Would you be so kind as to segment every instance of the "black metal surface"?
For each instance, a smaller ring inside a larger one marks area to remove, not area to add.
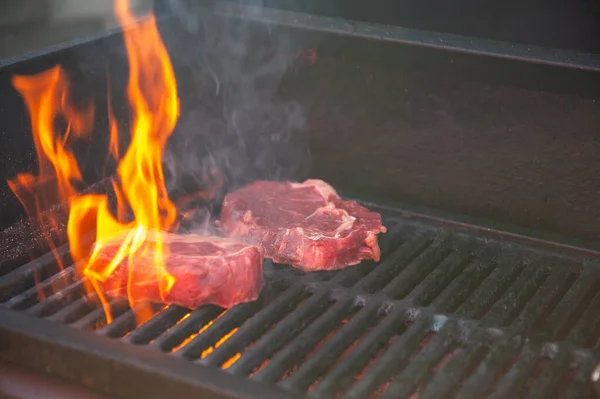
[[[456,0],[452,2],[441,0],[374,0],[367,2],[360,0],[307,0],[300,2],[293,0],[218,0],[247,5],[259,5],[270,8],[371,23],[399,26],[415,29],[509,42],[553,48],[568,49],[591,53],[600,53],[600,27],[598,23],[600,16],[600,2],[596,0],[556,0],[552,2],[540,2],[533,0],[508,0],[499,4],[491,0]],[[176,3],[168,1],[158,1],[154,3],[156,12],[166,12],[174,5],[199,3],[195,0],[181,0]]]
[[[300,2],[292,0],[230,0],[238,3],[253,4],[261,4],[268,7],[361,21],[406,27],[476,37],[555,48],[576,49],[587,52],[600,53],[600,28],[598,24],[600,16],[600,3],[596,0],[555,0],[551,2],[540,2],[533,0],[507,0],[499,4],[491,0],[456,0],[452,2],[441,0],[374,0],[367,2],[360,0],[307,0]]]
[[[481,39],[473,37],[427,31],[397,26],[368,23],[348,20],[340,18],[321,16],[305,13],[242,5],[225,2],[215,2],[213,10],[216,14],[231,17],[241,17],[247,20],[254,20],[261,23],[281,25],[311,31],[333,33],[353,37],[384,41],[427,47],[455,52],[511,59],[528,62],[600,72],[600,54],[584,53],[538,46]]]
[[[591,374],[599,361],[600,335],[600,255],[543,246],[473,230],[433,223],[403,213],[386,210],[383,214],[389,232],[381,238],[383,260],[378,264],[368,262],[337,272],[302,274],[286,267],[266,264],[267,281],[258,301],[240,305],[226,311],[210,305],[193,311],[174,306],[158,307],[155,316],[136,329],[133,316],[125,301],[113,300],[114,322],[105,326],[103,310],[84,296],[83,287],[68,271],[61,273],[70,277],[60,291],[38,301],[32,271],[57,270],[51,257],[37,260],[1,277],[0,338],[0,358],[95,389],[125,397],[182,397],[193,394],[210,397],[408,398],[418,392],[419,398],[457,397],[534,398],[582,398],[592,394]],[[40,286],[45,287],[58,275],[47,272]]]

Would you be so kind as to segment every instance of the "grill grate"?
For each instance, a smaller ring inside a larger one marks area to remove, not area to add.
[[[181,370],[194,369],[190,385],[211,385],[199,377],[197,366],[227,386],[212,387],[224,397],[260,392],[260,397],[296,395],[317,398],[438,398],[443,397],[544,398],[548,397],[579,398],[592,393],[589,377],[599,359],[600,317],[600,267],[593,255],[559,251],[519,241],[428,222],[396,212],[381,211],[389,233],[381,238],[383,260],[378,264],[368,262],[337,272],[304,274],[267,262],[267,282],[258,300],[225,311],[212,305],[192,311],[175,306],[157,305],[155,316],[136,328],[133,314],[124,299],[110,302],[116,319],[106,326],[103,311],[91,297],[84,297],[83,282],[77,279],[73,265],[60,272],[51,253],[0,277],[0,298],[4,309],[0,315],[0,330],[13,343],[0,351],[7,360],[27,364],[24,346],[37,337],[39,349],[65,339],[66,330],[80,338],[94,336],[96,346],[79,350],[91,358],[106,356],[99,347],[137,348],[134,355],[158,365],[167,357]],[[81,379],[59,355],[43,357],[34,367],[72,379]],[[124,396],[130,388],[117,386],[114,368],[121,364],[113,359],[111,373],[103,382],[83,380],[77,382]],[[40,275],[45,298],[39,301],[33,273]],[[71,264],[67,247],[58,248],[66,264]],[[48,335],[53,328],[62,330],[60,337]],[[23,320],[20,328],[15,327],[15,320]],[[61,291],[51,292],[50,288],[58,286]]]

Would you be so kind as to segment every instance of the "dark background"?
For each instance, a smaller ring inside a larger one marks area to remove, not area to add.
[[[600,49],[600,0],[594,0],[400,0],[247,0],[233,1],[249,4],[264,4],[270,7],[308,12],[317,14],[405,27],[513,42],[599,53]]]

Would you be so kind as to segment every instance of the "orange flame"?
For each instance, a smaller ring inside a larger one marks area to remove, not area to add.
[[[9,182],[11,188],[28,210],[39,216],[46,209],[39,202],[39,196],[34,193],[35,206],[28,206],[20,193],[24,187],[31,192],[33,186],[46,179],[56,179],[59,200],[70,204],[67,232],[72,255],[75,261],[83,264],[82,272],[96,291],[105,310],[107,323],[113,321],[108,304],[102,290],[102,284],[123,261],[127,261],[129,276],[127,287],[128,297],[132,310],[137,303],[138,296],[132,278],[156,279],[162,296],[174,285],[174,277],[165,269],[164,260],[168,250],[160,238],[153,240],[146,239],[150,231],[168,231],[176,222],[176,208],[167,195],[161,161],[165,145],[177,122],[179,111],[176,82],[171,62],[152,15],[139,22],[130,13],[128,0],[115,0],[115,15],[124,27],[124,38],[129,60],[130,72],[127,93],[132,110],[131,138],[129,146],[119,162],[113,186],[117,203],[117,217],[110,212],[107,195],[91,194],[81,195],[73,185],[83,180],[75,158],[67,142],[71,130],[78,137],[85,137],[93,121],[93,107],[78,113],[69,105],[68,83],[62,69],[58,66],[35,76],[16,76],[12,82],[23,96],[30,112],[36,148],[39,159],[39,176],[24,174]],[[119,159],[118,126],[109,106],[110,147],[109,152],[115,159]],[[108,264],[98,262],[98,256],[104,246],[119,239],[119,248],[114,257]],[[55,134],[54,123],[57,116],[63,116],[67,122],[66,132],[60,136]],[[136,314],[139,323],[143,322],[152,312],[149,307]],[[153,265],[141,264],[140,260],[148,253],[152,254]],[[95,235],[94,244],[83,240],[89,231]],[[133,215],[133,220],[125,218],[128,213]]]
[[[106,300],[100,289],[100,283],[104,282],[123,261],[127,260],[129,276],[127,290],[131,307],[135,306],[137,296],[132,279],[134,269],[140,278],[156,278],[162,296],[171,289],[175,281],[165,268],[164,261],[167,251],[161,239],[146,241],[149,230],[168,230],[176,221],[176,208],[168,197],[161,163],[165,145],[176,124],[179,112],[179,106],[175,77],[169,57],[156,26],[154,15],[138,23],[130,13],[128,0],[117,0],[115,6],[116,17],[123,26],[133,25],[123,33],[129,59],[130,73],[128,96],[133,112],[130,145],[120,161],[117,170],[118,180],[113,184],[118,204],[118,217],[124,217],[124,204],[128,204],[135,219],[131,222],[115,219],[110,212],[106,196],[90,195],[75,198],[72,202],[68,228],[68,234],[74,257],[82,259],[89,253],[89,248],[81,240],[89,219],[96,221],[96,239],[92,253],[84,269],[84,275],[89,277],[104,305],[108,323],[112,319]],[[113,239],[116,234],[127,231],[114,258],[107,265],[97,262],[97,258],[104,245]],[[111,114],[111,149],[115,150],[117,141],[116,124]],[[138,261],[146,253],[153,253],[153,266],[142,265]],[[143,311],[137,314],[139,323],[148,317],[149,312]]]
[[[35,191],[35,185],[56,179],[56,183],[58,187],[58,198],[49,198],[53,203],[39,205],[51,205],[57,202],[66,200],[76,192],[72,185],[73,180],[81,181],[81,174],[74,155],[64,148],[74,125],[78,136],[83,132],[93,118],[93,111],[80,119],[68,104],[68,80],[60,67],[56,67],[34,76],[14,76],[13,85],[23,97],[30,114],[35,147],[38,155],[39,173],[37,178],[30,174],[21,174],[14,180],[8,182],[14,193],[21,199],[18,193],[21,188],[29,189]],[[54,133],[54,122],[59,115],[67,119],[67,128],[62,137],[56,137]],[[32,216],[38,216],[44,209],[37,208]],[[28,203],[23,203],[24,207],[28,210],[33,210]],[[36,194],[36,199],[42,197]]]
[[[108,87],[108,116],[110,135],[109,150],[109,154],[117,161],[120,157],[119,140],[118,131],[118,126],[116,120],[112,111],[112,107],[110,101],[111,98],[110,85]]]
[[[64,202],[76,192],[72,184],[82,181],[82,177],[75,158],[65,147],[70,140],[71,132],[76,137],[83,137],[91,133],[94,115],[93,104],[82,112],[76,112],[69,102],[69,82],[62,69],[57,66],[34,76],[15,76],[12,81],[13,85],[23,98],[30,114],[34,143],[38,158],[38,175],[23,173],[8,181],[8,185],[23,205],[28,215],[38,220],[44,237],[57,259],[60,269],[64,268],[53,241],[52,234],[58,231],[59,219],[55,213],[48,211],[51,206]],[[55,121],[60,118],[66,122],[66,127],[62,133],[55,135]],[[40,299],[43,299],[43,293],[39,291]]]

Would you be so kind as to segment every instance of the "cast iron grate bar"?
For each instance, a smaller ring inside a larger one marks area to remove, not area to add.
[[[374,325],[381,316],[380,311],[381,303],[374,301],[370,301],[321,348],[321,350],[313,354],[307,361],[300,364],[297,370],[286,379],[282,384],[292,390],[296,390],[301,391],[305,389],[320,375],[324,374],[326,370],[332,366],[348,348],[362,336],[366,330]],[[277,367],[278,358],[286,355],[282,353],[253,378],[260,381],[262,378],[267,379],[269,374],[282,374],[282,370]],[[343,368],[353,365],[349,362],[344,362],[338,366],[341,371],[337,373],[343,376]],[[395,316],[393,315],[388,319],[393,323]],[[328,381],[324,381],[320,386],[326,386]],[[396,311],[397,315],[401,315],[403,312]],[[335,375],[331,380],[336,380]]]
[[[410,292],[412,288],[417,286],[420,281],[424,278],[451,254],[452,250],[452,239],[448,236],[443,236],[437,238],[431,246],[430,246],[414,260],[411,262],[390,281],[381,287],[381,291],[392,298],[403,298]]]
[[[503,327],[509,325],[514,320],[516,316],[515,312],[520,311],[523,307],[534,296],[536,291],[541,287],[548,277],[550,273],[550,269],[538,264],[532,264],[524,270],[518,277],[488,311],[482,319],[483,324],[491,326],[499,326]]]
[[[597,259],[511,241],[408,217],[388,211],[382,213],[389,232],[381,238],[382,260],[378,264],[368,262],[337,272],[301,273],[287,266],[265,263],[266,282],[259,300],[224,310],[213,305],[191,310],[175,306],[156,305],[154,316],[137,326],[134,312],[124,298],[108,301],[115,319],[107,325],[104,312],[94,294],[86,294],[76,267],[69,262],[68,247],[58,248],[66,269],[62,271],[52,255],[47,254],[0,277],[1,306],[30,316],[31,323],[63,323],[84,334],[148,350],[150,362],[153,356],[167,356],[191,367],[216,370],[234,381],[250,380],[267,390],[277,389],[310,398],[410,398],[413,394],[423,398],[451,397],[536,398],[552,394],[571,399],[592,392],[588,376],[599,359],[600,317],[596,311],[600,306],[600,270]]]
[[[300,306],[306,305],[309,301],[303,302],[309,295],[305,288],[301,284],[294,286],[285,293],[279,299],[263,309],[252,319],[239,328],[238,332],[206,358],[199,361],[206,365],[221,365],[238,352],[242,351],[248,346],[260,338],[266,332],[272,329],[274,325],[281,323],[283,318],[292,311],[296,309]],[[234,372],[235,368],[229,371]]]
[[[556,391],[560,382],[563,371],[569,367],[568,361],[569,353],[562,351],[558,351],[558,353],[550,353],[547,355],[551,360],[543,373],[540,373],[534,383],[529,392],[527,397],[533,399],[539,399],[551,397]]]
[[[584,271],[570,288],[558,304],[545,320],[541,320],[536,330],[542,332],[547,336],[549,340],[556,340],[565,335],[577,319],[582,307],[587,307],[588,303],[593,297],[600,287],[598,284],[598,278],[597,274],[590,271]]]
[[[158,336],[153,340],[149,339],[150,333],[147,329],[135,330],[130,336],[125,339],[126,342],[130,340],[134,343],[141,344],[147,341],[150,346],[164,352],[170,352],[179,346],[186,340],[202,329],[206,327],[214,320],[224,313],[221,308],[209,306],[192,311],[189,317],[179,322],[171,328],[166,330],[163,334],[155,334]]]
[[[373,311],[377,311],[371,306],[367,312],[362,312],[367,302],[361,298],[356,298],[352,295],[348,295],[339,301],[302,332],[292,343],[283,349],[269,361],[267,365],[253,374],[253,378],[258,381],[274,383],[280,379],[286,371],[290,370],[295,365],[301,362],[305,358],[310,359],[312,349],[318,345],[322,340],[326,340],[328,335],[337,328],[336,326],[343,328],[354,320],[354,323],[365,323],[364,317],[373,317]],[[326,354],[331,352],[324,348],[320,353]],[[356,330],[356,327],[350,326],[350,331]],[[362,314],[362,317],[355,314],[357,313]]]
[[[471,263],[476,255],[468,251],[468,247],[464,246],[464,251],[455,251],[449,254],[439,265],[429,272],[427,276],[416,284],[412,290],[407,289],[406,300],[412,303],[419,304],[426,306],[431,302],[431,299],[435,297]],[[399,292],[398,287],[391,285],[384,288],[382,292],[396,299],[402,299],[405,294]]]
[[[585,397],[593,397],[594,393],[590,384],[590,375],[592,375],[593,371],[596,366],[595,362],[589,360],[584,363],[577,369],[572,381],[571,385],[564,394],[564,399],[575,399]]]
[[[174,305],[168,306],[153,317],[124,337],[123,341],[138,345],[147,344],[159,336],[165,333],[167,329],[175,324],[190,314],[190,310]],[[106,335],[110,335],[109,331]]]
[[[404,324],[406,320],[406,313],[404,309],[398,307],[391,312],[386,318],[365,337],[361,339],[360,343],[325,376],[320,384],[311,392],[311,396],[316,397],[333,397],[337,391],[351,383],[356,375],[366,366],[369,360],[374,355],[384,346],[388,343],[389,339],[394,335],[405,330]],[[307,389],[311,382],[305,379],[303,381],[293,376],[289,380],[284,381],[283,386],[288,387],[292,389],[303,390]],[[412,334],[421,334],[425,335],[427,331],[419,331],[415,328]]]
[[[0,303],[4,303],[10,300],[13,296],[17,295],[34,286],[37,280],[40,281],[60,271],[60,268],[56,261],[55,254],[50,252],[45,254],[18,268],[4,275],[0,276]],[[69,264],[70,257],[68,244],[55,249],[55,253],[64,260],[64,264]]]
[[[457,347],[463,334],[458,323],[451,322],[447,322],[444,326],[408,364],[401,372],[391,383],[381,398],[390,398],[405,397],[417,392],[420,385],[423,383],[427,376],[433,373],[437,364],[443,359],[446,354],[451,354],[453,350]],[[354,396],[350,395],[348,396],[357,398],[360,396]]]
[[[536,344],[525,345],[523,349],[519,352],[519,356],[517,357],[509,371],[502,377],[492,393],[489,397],[498,399],[502,398],[519,397],[518,392],[526,382],[529,376],[539,359],[542,345]]]
[[[426,318],[420,318],[416,323],[408,327],[400,336],[378,360],[347,393],[348,398],[361,398],[368,397],[371,393],[376,392],[378,388],[390,380],[398,373],[406,367],[410,367],[421,359],[422,352],[420,347],[422,343],[431,351],[435,352],[438,356],[442,356],[445,349],[443,344],[445,340],[451,340],[456,337],[455,331],[453,331],[451,323],[444,326],[440,332],[435,335],[433,339],[425,344],[425,341],[432,332],[431,327],[432,322]],[[416,357],[410,356],[416,353]]]
[[[457,349],[455,353],[451,354],[449,360],[440,367],[439,371],[425,389],[419,392],[419,398],[434,398],[452,395],[462,385],[466,385],[465,381],[469,376],[469,369],[477,365],[481,358],[487,354],[487,348],[484,341],[480,335],[479,339],[471,345],[465,346]],[[474,378],[478,383],[475,387],[481,387],[481,376]],[[465,397],[484,397],[476,395],[462,395]],[[473,376],[477,375],[473,372]]]
[[[522,344],[520,337],[507,337],[502,340],[487,353],[475,370],[470,376],[466,375],[457,395],[459,397],[485,397],[492,390],[494,385],[510,366],[511,359],[517,354]],[[460,367],[460,363],[455,365],[449,362],[448,365],[449,372],[453,372],[452,367]]]
[[[528,331],[533,327],[536,320],[536,315],[542,319],[553,310],[574,282],[576,278],[568,268],[562,268],[556,265],[550,267],[551,274],[535,294],[532,299],[528,301],[512,324],[517,331]],[[545,310],[540,315],[540,309]]]
[[[16,310],[23,310],[31,307],[36,304],[40,297],[45,298],[52,295],[55,292],[60,292],[76,282],[75,279],[76,277],[74,265],[69,267],[49,277],[39,284],[28,289],[18,295],[14,296],[4,303],[5,306]]]
[[[47,319],[61,323],[68,324],[72,324],[97,308],[98,299],[97,294],[93,293],[75,300],[57,312],[47,317]]]
[[[484,253],[473,262],[448,286],[432,301],[430,306],[444,313],[452,313],[456,311],[469,296],[493,271],[497,265],[496,252],[493,248],[486,247]]]
[[[522,254],[516,253],[510,253],[508,254],[502,254],[498,265],[477,288],[472,292],[470,296],[458,309],[456,313],[460,316],[470,319],[478,319],[484,316],[487,312],[502,296],[517,279],[525,269],[521,261]]]
[[[321,290],[307,299],[291,313],[285,316],[285,318],[260,339],[248,350],[247,355],[243,357],[231,367],[230,372],[234,374],[238,374],[247,375],[256,367],[260,365],[264,359],[269,357],[272,353],[280,348],[296,336],[305,325],[309,323],[320,314],[326,311],[331,305],[333,301],[327,291]]]
[[[83,296],[85,291],[84,285],[86,280],[81,279],[76,281],[59,291],[54,293],[26,310],[27,313],[33,315],[33,316],[46,317],[51,315],[63,308],[74,300]]]
[[[577,322],[570,331],[566,337],[567,340],[577,346],[594,347],[598,339],[598,329],[597,327],[600,320],[600,312],[597,311],[600,309],[600,296],[597,292],[595,298],[589,302],[586,310],[582,314]]]
[[[427,234],[423,236],[419,234],[415,234],[409,241],[404,243],[384,260],[381,263],[374,271],[370,273],[355,285],[355,289],[360,292],[371,293],[376,291],[378,287],[384,284],[399,273],[400,271],[418,257],[429,249],[433,241],[433,235]]]
[[[240,326],[246,320],[257,312],[260,306],[260,301],[250,303],[246,303],[231,309],[221,314],[218,318],[213,321],[207,329],[200,334],[197,334],[189,343],[174,350],[174,353],[188,359],[196,359],[200,357],[204,351],[213,346],[224,336]]]

